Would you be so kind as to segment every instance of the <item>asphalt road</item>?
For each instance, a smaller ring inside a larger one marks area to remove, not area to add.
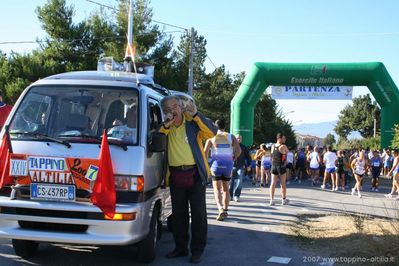
[[[352,213],[360,213],[388,217],[398,217],[399,203],[384,198],[383,194],[388,192],[390,188],[390,182],[385,180],[379,192],[364,192],[362,198],[350,195],[349,191],[343,192],[333,192],[312,187],[309,181],[299,184],[295,183],[288,186],[288,196],[291,201],[289,205],[281,206],[277,195],[277,206],[268,206],[268,190],[264,188],[254,188],[249,182],[245,182],[243,192],[239,202],[232,202],[229,211],[229,216],[223,223],[215,220],[217,209],[213,197],[213,193],[210,187],[207,192],[208,216],[209,227],[208,242],[201,265],[282,265],[286,262],[290,265],[333,265],[330,263],[308,262],[307,258],[321,255],[315,250],[311,252],[306,252],[298,247],[287,235],[289,227],[300,213],[335,213],[339,212]],[[41,244],[38,252],[32,259],[24,260],[14,254],[10,240],[0,239],[0,266],[20,265],[127,265],[138,264],[135,259],[135,247],[98,247],[70,245]],[[164,232],[157,246],[157,258],[152,265],[190,265],[187,257],[169,260],[164,258],[165,254],[174,248],[171,232]],[[370,185],[366,182],[364,186],[365,191],[369,191]],[[275,193],[279,196],[279,188]]]

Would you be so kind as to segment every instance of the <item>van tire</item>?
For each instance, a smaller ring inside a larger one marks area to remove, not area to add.
[[[155,250],[159,232],[159,209],[158,205],[156,205],[153,212],[151,219],[150,226],[150,230],[148,234],[145,239],[144,239],[137,244],[137,258],[139,262],[144,263],[151,263],[155,258],[156,254]]]
[[[13,248],[16,254],[17,255],[23,258],[28,258],[34,255],[38,249],[39,243],[35,241],[26,240],[12,239],[12,242]]]

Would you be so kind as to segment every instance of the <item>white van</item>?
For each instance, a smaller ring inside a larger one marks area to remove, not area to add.
[[[155,89],[152,79],[146,75],[114,71],[86,71],[59,74],[37,81],[24,90],[7,120],[12,147],[10,174],[15,178],[15,184],[0,191],[0,238],[11,238],[15,253],[23,257],[28,257],[34,254],[40,242],[85,244],[92,245],[123,245],[138,244],[138,259],[143,262],[151,262],[155,257],[156,242],[159,237],[162,224],[171,214],[171,205],[169,191],[163,185],[164,166],[165,136],[155,131],[162,122],[162,114],[159,102],[164,95]],[[106,217],[101,210],[90,202],[90,193],[95,181],[102,133],[106,128],[115,178],[117,204],[114,218]],[[0,138],[6,133],[3,127]]]

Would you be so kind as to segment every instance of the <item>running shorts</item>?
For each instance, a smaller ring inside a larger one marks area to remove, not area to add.
[[[284,175],[286,172],[286,166],[280,166],[272,165],[271,169],[271,173],[274,175]]]
[[[233,161],[231,160],[221,161],[223,160],[217,161],[219,160],[214,160],[212,163],[211,167],[211,171],[212,177],[216,178],[220,177],[224,177],[226,179],[230,180],[232,174],[233,166]]]
[[[379,178],[381,172],[380,167],[372,167],[372,178],[377,179],[375,178]]]
[[[331,168],[326,168],[326,172],[330,174],[333,173],[337,172],[336,171],[335,167]]]

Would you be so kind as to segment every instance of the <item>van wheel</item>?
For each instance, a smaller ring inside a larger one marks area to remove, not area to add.
[[[159,208],[156,206],[154,209],[151,219],[150,226],[150,231],[146,237],[146,238],[137,244],[138,252],[138,261],[142,263],[150,263],[154,260],[156,255],[155,251],[157,239],[158,239],[159,219],[158,220],[159,214]]]
[[[173,214],[172,213],[169,217],[168,215],[167,222],[167,228],[168,232],[172,232],[173,230],[173,223],[172,218]]]
[[[37,250],[39,245],[39,243],[35,241],[25,240],[12,239],[12,243],[13,247],[14,250],[17,255],[23,258],[28,258],[32,256]]]

